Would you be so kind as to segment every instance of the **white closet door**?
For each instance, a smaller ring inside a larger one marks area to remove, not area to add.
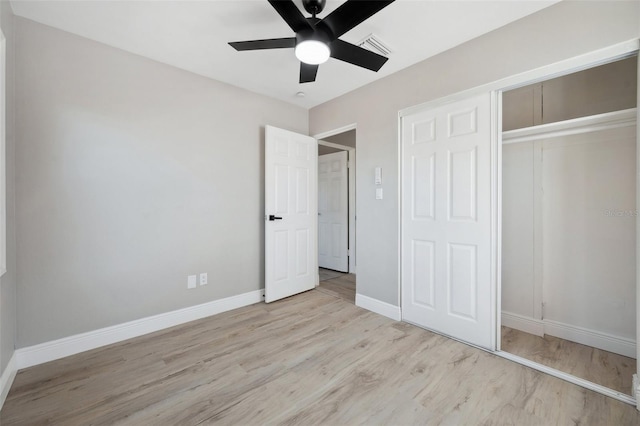
[[[319,245],[318,252],[318,261],[320,267],[348,273],[348,184],[347,151],[341,151],[335,153],[319,156],[318,161],[318,234]]]
[[[404,320],[479,346],[493,349],[491,259],[491,154],[491,98],[490,93],[414,113],[402,118],[402,315]]]

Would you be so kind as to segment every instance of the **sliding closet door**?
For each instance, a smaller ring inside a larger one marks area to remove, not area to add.
[[[491,253],[491,94],[487,94],[433,108],[428,108],[402,118],[402,239],[401,256],[402,278],[402,315],[404,320],[476,345],[493,349]]]
[[[636,354],[636,308],[635,304],[636,290],[636,223],[636,125],[626,126],[556,137],[543,140],[542,182],[544,195],[542,204],[543,290],[545,333],[633,358]]]

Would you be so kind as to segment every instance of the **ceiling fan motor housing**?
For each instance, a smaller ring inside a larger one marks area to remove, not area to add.
[[[304,9],[315,17],[315,15],[321,13],[326,3],[326,0],[303,0],[302,2]]]

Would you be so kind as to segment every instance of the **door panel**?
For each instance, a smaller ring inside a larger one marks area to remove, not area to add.
[[[476,217],[476,199],[477,195],[476,182],[476,149],[454,152],[449,152],[449,193],[448,197],[450,204],[450,220],[475,221]]]
[[[413,211],[413,219],[434,219],[435,195],[435,154],[428,157],[412,157],[413,173],[412,182],[414,182],[413,201],[412,199]]]
[[[317,191],[316,185],[317,167],[317,142],[313,138],[266,125],[265,139],[265,301],[269,302],[293,295],[314,288],[317,281]]]
[[[491,100],[490,93],[477,97],[414,113],[402,118],[402,313],[404,320],[483,347],[492,348],[493,334],[491,317],[491,199],[490,188]]]
[[[319,240],[318,259],[320,267],[331,269],[343,272],[348,272],[348,184],[347,151],[343,151],[335,153],[323,155],[318,158],[318,175],[319,205],[318,212]]]

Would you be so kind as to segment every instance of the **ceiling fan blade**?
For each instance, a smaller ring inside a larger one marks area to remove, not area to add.
[[[292,0],[268,0],[272,6],[288,24],[295,33],[305,29],[312,29],[310,25]]]
[[[393,2],[395,0],[376,0],[372,1],[348,0],[326,17],[322,21],[331,31],[336,39]]]
[[[318,69],[319,65],[312,65],[300,62],[300,74],[299,83],[315,82]]]
[[[331,57],[377,72],[386,62],[388,58],[370,51],[338,39],[333,41],[331,44]]]
[[[288,48],[294,48],[296,44],[296,38],[294,37],[292,38],[280,38],[276,39],[254,40],[249,41],[229,42],[228,44],[234,48],[238,51],[255,50],[269,49]]]

